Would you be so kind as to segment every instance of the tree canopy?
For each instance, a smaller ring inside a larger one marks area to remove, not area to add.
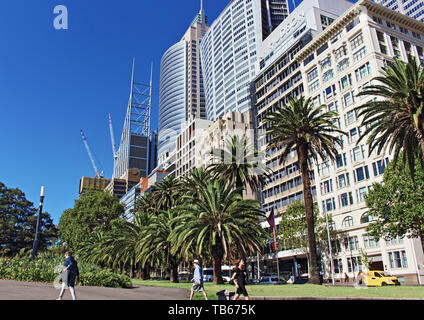
[[[61,218],[58,226],[60,233],[61,242],[65,244],[68,249],[77,251],[82,243],[88,238],[94,235],[98,231],[110,231],[114,220],[122,218],[124,213],[124,207],[120,204],[118,199],[112,196],[108,193],[104,191],[88,191],[80,197],[80,199],[76,200],[74,208],[65,210]]]
[[[18,253],[23,249],[31,250],[35,236],[36,225],[38,214],[38,210],[34,207],[33,203],[27,200],[25,195],[21,190],[14,188],[9,188],[4,184],[0,182],[0,254],[8,256],[12,256]],[[39,228],[39,238],[38,249],[42,250],[54,244],[57,239],[57,230],[48,212],[42,212]]]
[[[383,184],[375,183],[366,197],[366,202],[370,210],[368,214],[376,220],[367,227],[371,235],[378,239],[384,237],[402,237],[406,235],[410,237],[416,237],[420,236],[423,241],[424,229],[424,171],[421,166],[419,159],[415,159],[415,181],[413,181],[409,171],[409,166],[404,166],[400,159],[396,162],[392,161],[387,168],[384,174]]]

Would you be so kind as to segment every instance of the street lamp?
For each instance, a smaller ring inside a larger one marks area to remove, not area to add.
[[[331,270],[332,282],[333,286],[335,284],[334,273],[333,259],[332,252],[331,243],[329,227],[328,220],[327,212],[325,212],[326,223],[328,239],[328,243],[330,258],[330,266]]]
[[[33,243],[32,256],[32,260],[34,260],[37,252],[38,247],[38,243],[39,239],[38,240],[39,234],[38,236],[39,230],[40,221],[41,217],[43,204],[44,198],[45,187],[43,185],[41,188],[40,196],[39,213],[37,219],[36,229],[35,238]]]

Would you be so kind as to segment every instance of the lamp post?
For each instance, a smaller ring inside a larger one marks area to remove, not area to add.
[[[328,220],[327,212],[325,212],[326,223],[328,239],[328,243],[330,258],[330,264],[331,272],[332,282],[333,286],[335,284],[334,273],[333,259],[332,252],[331,242],[330,235]]]
[[[33,243],[32,256],[32,260],[34,260],[37,253],[39,237],[38,232],[39,234],[39,228],[41,217],[43,204],[44,198],[44,194],[45,188],[43,185],[41,188],[40,196],[39,213],[37,219],[36,229],[35,238]]]

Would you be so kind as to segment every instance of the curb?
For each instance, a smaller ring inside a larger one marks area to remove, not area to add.
[[[249,298],[252,300],[262,301],[264,300],[285,301],[283,300],[290,301],[298,300],[301,301],[424,301],[424,299],[392,298],[378,298],[368,297],[370,298],[362,297],[276,297],[258,296],[255,297],[253,296]]]

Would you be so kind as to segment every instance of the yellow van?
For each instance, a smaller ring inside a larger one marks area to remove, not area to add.
[[[359,275],[359,281],[361,285],[362,281],[364,281],[367,286],[377,286],[396,285],[400,285],[400,283],[397,277],[389,275],[383,271],[366,271]]]

